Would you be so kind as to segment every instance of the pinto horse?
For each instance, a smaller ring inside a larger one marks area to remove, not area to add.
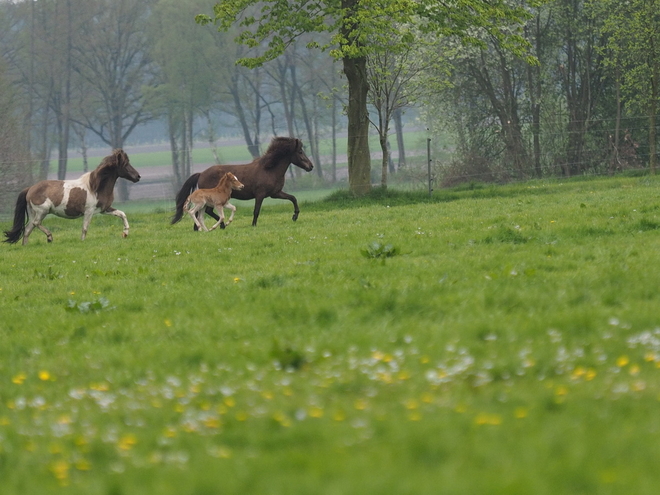
[[[196,189],[187,199],[185,205],[185,210],[192,218],[199,230],[209,231],[204,221],[202,208],[208,206],[217,208],[219,212],[219,218],[216,224],[211,227],[210,232],[219,226],[223,229],[232,222],[236,209],[229,201],[232,194],[232,190],[241,190],[244,186],[231,172],[227,172],[222,177],[216,187],[211,189]],[[226,225],[224,221],[224,208],[230,209],[231,213]]]
[[[4,242],[15,243],[22,238],[25,246],[33,229],[37,227],[46,235],[48,243],[53,241],[52,233],[40,223],[49,213],[68,219],[84,217],[81,237],[84,241],[93,213],[99,213],[117,216],[124,221],[123,237],[128,236],[129,226],[125,213],[111,207],[114,197],[113,193],[115,182],[119,177],[127,179],[134,183],[140,181],[140,174],[131,166],[127,154],[121,149],[115,149],[112,154],[104,158],[95,170],[84,174],[76,180],[47,180],[41,181],[25,189],[19,194],[16,204],[12,229],[4,232],[6,238]]]
[[[244,185],[243,189],[234,193],[233,198],[244,200],[255,199],[252,225],[256,226],[262,203],[266,197],[290,200],[294,207],[293,221],[297,220],[299,213],[297,199],[292,195],[282,191],[285,181],[285,174],[290,164],[294,164],[306,171],[311,171],[314,166],[303,150],[303,144],[299,139],[288,137],[274,137],[264,155],[245,165],[218,165],[212,166],[200,173],[195,173],[187,179],[176,196],[176,211],[171,221],[172,225],[182,219],[186,199],[196,187],[203,188],[212,188],[217,184],[223,174],[227,172],[233,173]],[[206,207],[206,212],[218,221],[219,217],[213,211],[213,207]]]

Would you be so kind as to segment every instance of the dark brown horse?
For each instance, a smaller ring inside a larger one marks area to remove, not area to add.
[[[15,243],[22,238],[25,246],[33,229],[37,227],[46,235],[48,243],[53,241],[51,232],[40,223],[50,213],[63,218],[78,218],[84,215],[81,240],[84,240],[93,214],[99,213],[117,216],[124,221],[123,237],[128,236],[129,226],[125,213],[111,207],[114,197],[113,192],[116,180],[121,177],[135,183],[140,180],[140,175],[131,165],[127,155],[122,149],[115,149],[112,154],[104,158],[95,170],[84,174],[76,180],[43,180],[23,190],[18,196],[12,229],[4,232],[6,238],[4,242]]]
[[[184,211],[185,201],[196,188],[210,189],[217,185],[221,177],[227,172],[233,173],[244,186],[243,190],[232,192],[232,198],[244,200],[255,199],[252,225],[256,226],[262,203],[266,197],[290,200],[294,207],[293,221],[297,220],[299,213],[297,199],[292,195],[282,191],[285,181],[285,175],[288,168],[291,163],[307,171],[311,171],[314,166],[304,152],[302,143],[299,139],[287,137],[275,137],[264,155],[245,165],[216,165],[208,168],[200,173],[196,173],[186,180],[181,189],[176,196],[176,211],[171,221],[172,225],[182,218]],[[207,207],[205,212],[217,220],[219,219],[211,207]]]

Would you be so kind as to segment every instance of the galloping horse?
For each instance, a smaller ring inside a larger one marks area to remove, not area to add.
[[[81,240],[85,239],[89,224],[94,213],[100,213],[117,216],[124,221],[123,237],[128,236],[129,226],[125,213],[111,207],[114,197],[113,193],[115,182],[119,177],[127,179],[134,183],[140,181],[140,174],[131,166],[127,154],[121,149],[115,149],[112,154],[104,158],[95,170],[84,174],[76,180],[47,180],[41,181],[25,189],[19,194],[16,205],[12,230],[3,232],[7,238],[4,242],[15,243],[22,237],[25,246],[33,229],[37,227],[46,235],[48,243],[53,241],[51,232],[40,223],[50,213],[60,217],[71,219],[84,216]]]
[[[185,203],[185,210],[191,217],[199,230],[209,231],[205,224],[202,209],[207,206],[218,208],[220,219],[211,227],[211,231],[215,229],[219,226],[223,229],[232,222],[236,209],[229,201],[233,190],[241,190],[244,186],[232,173],[228,172],[223,175],[218,184],[215,188],[207,189],[197,189],[189,196]],[[230,209],[231,213],[227,223],[224,222],[224,208]]]
[[[307,171],[311,171],[314,166],[304,152],[302,143],[299,139],[287,137],[275,137],[264,155],[245,165],[216,165],[209,168],[200,173],[195,173],[187,179],[176,196],[176,211],[171,221],[172,225],[182,218],[185,201],[195,188],[212,188],[217,184],[221,176],[228,171],[232,173],[245,185],[243,189],[234,193],[233,198],[244,200],[255,199],[252,225],[256,226],[262,203],[266,197],[290,200],[294,207],[293,221],[297,220],[299,213],[297,199],[292,195],[282,191],[285,181],[285,175],[288,168],[291,163]],[[211,207],[207,207],[205,212],[217,220],[219,219]]]

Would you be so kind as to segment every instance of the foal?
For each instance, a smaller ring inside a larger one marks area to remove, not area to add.
[[[186,212],[191,216],[199,230],[209,231],[204,222],[203,211],[204,207],[209,206],[218,210],[220,216],[217,222],[211,227],[211,231],[215,229],[219,226],[223,229],[232,222],[236,208],[229,201],[233,190],[241,190],[245,186],[238,180],[234,174],[227,172],[222,177],[215,188],[209,189],[198,189],[189,195],[185,203]],[[231,213],[226,225],[224,221],[224,207],[231,209]],[[198,213],[201,218],[201,223],[197,216]]]

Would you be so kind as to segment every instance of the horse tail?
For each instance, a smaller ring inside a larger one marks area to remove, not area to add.
[[[180,190],[176,196],[176,208],[175,213],[171,220],[171,224],[174,224],[181,220],[186,202],[190,194],[194,191],[197,186],[198,180],[201,173],[195,173],[188,178],[184,183]]]
[[[27,200],[26,198],[29,187],[20,192],[16,202],[16,205],[14,215],[14,220],[12,229],[4,232],[6,239],[2,242],[5,242],[13,244],[19,241],[23,236],[27,220]]]

